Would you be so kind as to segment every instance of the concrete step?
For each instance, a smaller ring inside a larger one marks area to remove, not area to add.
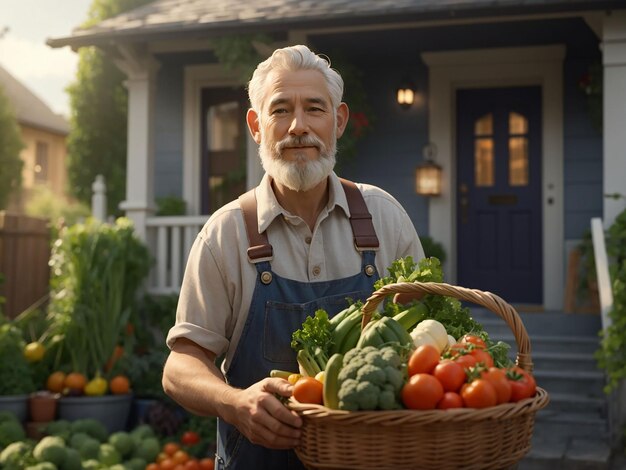
[[[571,393],[550,393],[550,402],[547,408],[558,411],[567,412],[575,412],[579,410],[584,410],[598,416],[599,418],[606,419],[607,413],[607,401],[605,397],[586,397],[579,394]]]
[[[570,370],[575,371],[593,371],[598,370],[596,359],[592,355],[580,353],[564,352],[538,352],[534,351],[532,355],[535,370],[550,371]],[[512,351],[511,355],[514,359],[514,354]]]
[[[550,435],[536,429],[533,436],[530,453],[516,465],[517,470],[616,470],[623,467],[619,466],[619,458],[614,458],[610,447],[604,439],[597,438],[585,439],[574,438],[564,439],[560,436]]]
[[[538,385],[545,389],[550,393],[574,393],[582,397],[602,398],[606,397],[603,391],[605,383],[605,375],[599,371],[545,371],[536,369],[533,373]]]
[[[535,428],[538,432],[545,433],[545,435],[554,435],[563,440],[575,438],[600,439],[604,441],[609,442],[608,424],[606,419],[602,418],[591,412],[583,411],[562,411],[555,409],[551,409],[549,406],[537,412],[535,419]]]
[[[599,341],[596,337],[582,336],[567,336],[529,335],[531,346],[531,355],[537,353],[562,353],[583,354],[592,357],[595,352],[599,347]],[[510,334],[498,336],[490,335],[491,339],[496,341],[500,340],[510,345],[513,353],[517,351],[517,347],[515,339],[512,333]]]

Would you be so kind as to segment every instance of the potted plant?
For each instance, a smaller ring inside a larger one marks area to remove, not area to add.
[[[106,224],[94,219],[62,229],[53,247],[50,263],[51,269],[51,295],[48,310],[50,348],[56,358],[54,370],[67,373],[63,382],[63,395],[59,401],[59,418],[70,420],[92,415],[100,420],[107,420],[107,427],[112,431],[125,426],[132,396],[127,377],[119,377],[109,365],[120,356],[128,325],[136,310],[136,298],[142,283],[150,270],[150,257],[147,247],[135,236],[131,222],[125,218],[120,218],[113,224]],[[119,418],[112,424],[113,406],[118,409]],[[113,387],[114,380],[118,383],[124,382],[124,387]]]

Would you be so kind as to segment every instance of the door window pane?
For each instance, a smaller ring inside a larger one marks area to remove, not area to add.
[[[509,113],[509,137],[508,141],[509,159],[509,184],[512,186],[526,186],[529,184],[528,151],[528,121],[523,115],[516,113]]]
[[[490,112],[489,114],[477,119],[474,125],[474,156],[475,186],[480,187],[493,186],[495,173],[494,164],[493,116]]]
[[[206,143],[208,160],[208,179],[207,184],[209,195],[209,212],[213,212],[239,195],[245,188],[245,150],[242,146],[241,119],[241,111],[239,102],[234,100],[208,106],[206,119],[207,133]]]

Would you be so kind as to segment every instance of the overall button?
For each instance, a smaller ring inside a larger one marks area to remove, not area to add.
[[[271,272],[265,271],[261,273],[261,282],[266,285],[272,282],[272,276]]]
[[[312,240],[312,238],[308,236],[305,239],[306,244],[310,244]]]
[[[375,271],[375,270],[374,266],[370,265],[366,265],[365,269],[364,270],[366,275],[371,277],[372,276],[374,275]]]
[[[312,272],[315,277],[319,276],[321,272],[321,268],[319,266],[315,266],[312,271]]]

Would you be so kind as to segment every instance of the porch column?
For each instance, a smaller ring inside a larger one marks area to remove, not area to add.
[[[126,186],[126,200],[120,203],[120,207],[133,222],[137,236],[142,240],[146,240],[146,221],[154,212],[154,165],[153,122],[156,73],[159,64],[151,55],[124,47],[119,47],[120,58],[116,59],[116,65],[125,72],[128,78],[124,83],[128,91],[128,120]]]
[[[604,17],[602,40],[603,64],[603,142],[604,146],[603,193],[608,194],[618,193],[626,197],[626,186],[624,177],[626,173],[626,132],[624,132],[624,123],[626,123],[626,12],[613,11]],[[626,208],[626,198],[614,199],[605,197],[603,203],[603,221],[606,229],[613,223],[617,215]]]

